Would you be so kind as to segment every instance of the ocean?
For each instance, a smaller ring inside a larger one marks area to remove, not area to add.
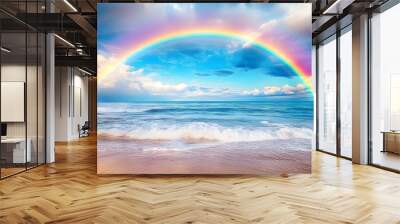
[[[313,127],[313,101],[309,99],[284,99],[280,98],[261,101],[171,101],[149,102],[113,103],[98,103],[98,136],[109,136],[121,138],[133,142],[128,147],[140,147],[144,150],[184,150],[219,144],[246,142],[256,142],[270,140],[287,140],[294,139],[311,140]],[[146,141],[152,143],[146,145]]]

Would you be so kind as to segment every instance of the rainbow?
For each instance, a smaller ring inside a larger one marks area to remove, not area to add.
[[[303,69],[282,50],[272,44],[258,38],[254,35],[248,34],[244,34],[239,31],[226,29],[188,29],[186,30],[180,30],[166,33],[147,39],[146,40],[136,44],[131,48],[123,53],[112,62],[102,66],[98,73],[98,80],[100,81],[114,71],[119,65],[124,63],[129,58],[134,55],[144,51],[147,49],[166,42],[190,37],[203,36],[212,36],[233,38],[241,40],[248,44],[262,49],[281,59],[286,64],[299,76],[307,88],[312,92],[312,86],[311,75],[306,73]]]

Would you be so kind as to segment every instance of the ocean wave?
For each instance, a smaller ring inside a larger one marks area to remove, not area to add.
[[[149,109],[143,112],[150,113],[156,113],[175,112],[219,112],[223,113],[234,112],[253,112],[251,113],[260,112],[265,112],[265,110],[263,109],[249,108],[240,108],[220,107],[212,108],[214,107],[194,108],[181,108],[178,107],[174,108],[157,108]]]
[[[99,106],[97,110],[98,110],[98,113],[138,113],[145,112],[151,109],[148,108],[144,108],[136,107],[138,108],[126,107],[119,106],[111,107],[103,107]]]
[[[178,125],[168,125],[152,124],[133,128],[129,130],[111,129],[105,130],[103,129],[98,133],[101,134],[132,139],[143,140],[175,140],[198,141],[236,142],[244,142],[270,140],[299,138],[308,139],[312,137],[312,130],[308,128],[280,127],[275,129],[267,128],[256,128],[232,127],[226,127],[219,125],[210,123],[198,122],[189,123]]]
[[[173,112],[205,112],[203,111],[212,112],[230,112],[235,110],[232,108],[156,108],[154,109],[150,109],[145,111],[145,112],[150,113],[156,113]]]

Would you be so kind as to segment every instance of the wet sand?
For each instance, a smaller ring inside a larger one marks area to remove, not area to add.
[[[202,147],[189,150],[157,150],[157,145],[163,145],[156,141],[147,141],[135,142],[120,138],[103,137],[99,135],[98,140],[98,159],[97,168],[98,174],[245,174],[268,175],[275,175],[301,173],[311,173],[311,144],[309,140],[305,139],[275,140],[269,141],[229,143]]]

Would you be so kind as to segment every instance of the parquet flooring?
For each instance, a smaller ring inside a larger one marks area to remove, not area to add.
[[[0,181],[0,223],[155,223],[362,223],[381,224],[392,223],[400,223],[400,175],[368,166],[353,165],[351,162],[318,152],[313,152],[313,175],[291,175],[287,177],[249,176],[132,176],[125,175],[109,176],[96,176],[96,146],[95,137],[86,139],[66,144],[57,144],[56,163],[40,167],[7,179]]]

